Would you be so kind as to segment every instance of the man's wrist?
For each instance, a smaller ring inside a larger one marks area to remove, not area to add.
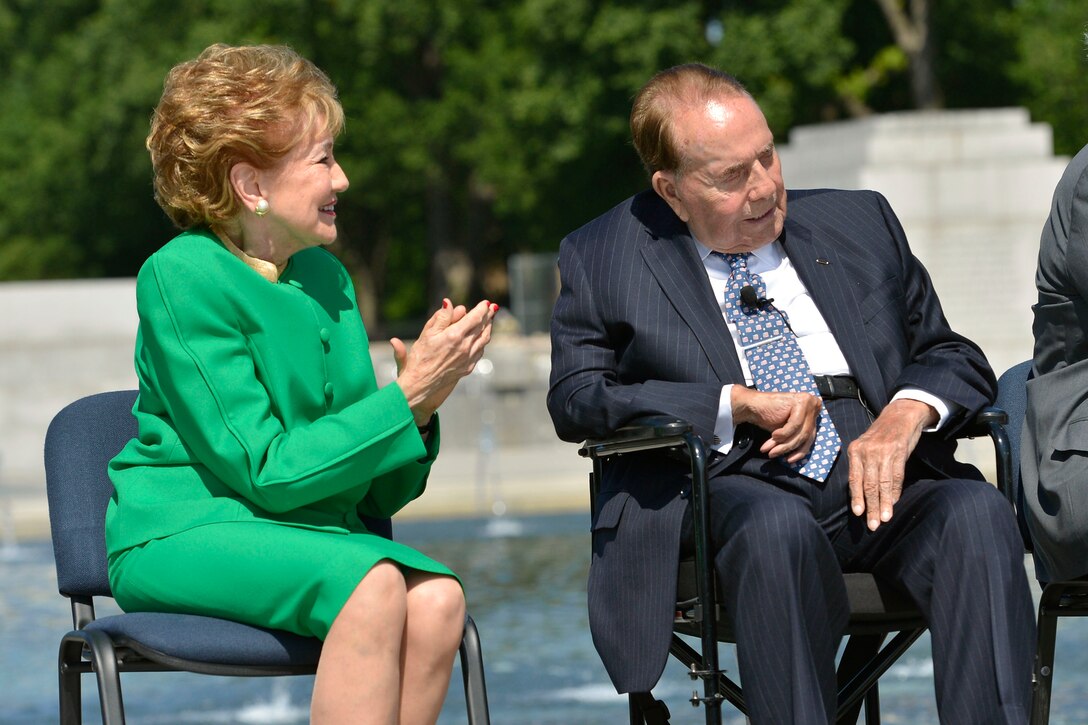
[[[893,403],[902,400],[913,400],[927,404],[936,413],[936,417],[926,421],[925,432],[933,432],[944,427],[951,417],[963,408],[957,404],[947,401],[924,390],[912,387],[907,387],[896,391],[892,398]]]
[[[735,427],[746,422],[751,422],[751,408],[749,404],[753,390],[743,385],[735,384],[731,386],[730,395],[730,405],[732,422]]]
[[[931,429],[940,421],[940,413],[931,405],[924,401],[908,397],[894,399],[886,406],[885,411],[907,417],[912,420],[919,431]]]

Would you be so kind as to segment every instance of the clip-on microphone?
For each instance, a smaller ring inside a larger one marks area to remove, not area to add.
[[[755,288],[750,285],[745,285],[740,289],[739,294],[741,301],[748,306],[757,307],[761,309],[766,305],[772,303],[773,299],[760,298],[757,294]]]

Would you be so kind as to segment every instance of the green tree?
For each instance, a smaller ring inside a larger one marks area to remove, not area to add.
[[[731,2],[728,9],[713,20],[721,22],[721,38],[710,57],[711,62],[737,75],[759,99],[774,133],[784,138],[789,128],[796,124],[836,118],[844,115],[840,86],[844,77],[851,72],[856,47],[853,41],[841,33],[850,0],[761,0],[753,3]]]
[[[502,297],[502,288],[487,284],[512,252],[554,249],[561,235],[618,201],[642,183],[637,162],[626,143],[626,117],[631,95],[652,71],[707,50],[696,3],[654,10],[646,4],[572,0],[532,0],[498,4],[466,0],[444,3],[360,1],[353,39],[358,70],[341,89],[348,115],[362,130],[351,130],[345,144],[350,176],[366,185],[365,197],[347,202],[367,207],[346,224],[345,243],[367,268],[387,273],[370,282],[388,320],[419,316],[452,290],[460,297]]]
[[[942,103],[956,107],[1025,104],[1038,119],[1054,124],[1058,147],[1067,152],[1083,142],[1084,56],[1081,33],[1088,18],[1073,0],[963,0],[947,3],[894,0],[681,0],[666,4],[641,0],[269,0],[258,5],[219,0],[0,0],[0,269],[0,279],[130,275],[174,232],[151,198],[151,172],[143,140],[167,70],[212,43],[289,43],[327,71],[340,90],[349,125],[337,151],[353,186],[341,199],[339,254],[352,270],[371,334],[410,334],[442,295],[466,302],[485,296],[503,303],[505,260],[516,251],[555,251],[559,238],[647,183],[628,140],[627,121],[632,95],[656,70],[688,60],[709,62],[736,74],[756,94],[780,140],[797,124]]]
[[[169,224],[151,199],[150,169],[143,146],[149,115],[159,93],[163,75],[185,44],[172,39],[169,34],[188,19],[191,3],[125,1],[40,3],[21,0],[4,8],[15,18],[3,42],[11,52],[0,54],[9,60],[0,88],[5,101],[0,117],[0,198],[0,279],[132,275],[145,257],[169,236]]]
[[[1019,52],[1010,72],[1011,79],[1026,89],[1019,101],[1029,108],[1034,119],[1048,122],[1053,127],[1055,151],[1065,154],[1073,154],[1088,142],[1088,46],[1085,35],[1088,30],[1088,6],[1077,0],[1023,0],[1017,9],[1016,20],[1021,30],[1018,38]]]
[[[636,161],[625,146],[625,118],[631,92],[654,70],[706,50],[698,5],[659,10],[646,3],[546,0],[493,4],[482,0],[277,0],[257,7],[220,0],[105,0],[101,2],[12,0],[0,6],[0,35],[5,51],[0,84],[5,103],[0,113],[0,279],[131,274],[172,232],[151,198],[149,165],[141,142],[168,67],[213,42],[287,42],[325,69],[340,88],[349,124],[340,152],[354,187],[343,199],[341,253],[355,271],[368,315],[374,323],[421,316],[442,296],[502,295],[478,270],[500,270],[511,251],[553,248],[559,236],[640,184]]]

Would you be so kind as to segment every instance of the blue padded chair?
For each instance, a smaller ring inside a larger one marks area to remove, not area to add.
[[[179,671],[232,676],[272,676],[314,674],[321,649],[321,640],[211,617],[161,613],[131,613],[95,618],[94,597],[110,597],[104,536],[104,514],[113,491],[106,464],[138,431],[132,412],[136,390],[101,393],[83,398],[61,410],[51,422],[44,442],[48,504],[59,590],[71,603],[74,628],[61,638],[59,661],[60,723],[81,723],[81,674],[95,672],[104,724],[119,725],[125,723],[120,678],[122,672]],[[480,642],[473,619],[467,617],[460,653],[469,725],[490,725]],[[389,520],[367,522],[385,536],[392,535]]]
[[[1057,621],[1059,617],[1088,616],[1088,577],[1074,580],[1043,583],[1038,612],[1038,639],[1033,678],[1033,698],[1030,725],[1045,725],[1049,722],[1055,653]],[[996,405],[1008,414],[1009,460],[1009,472],[1007,494],[1021,512],[1022,495],[1020,472],[1020,453],[1021,431],[1026,411],[1026,383],[1031,377],[1032,360],[1028,360],[1012,367],[999,377],[999,393]],[[1030,538],[1022,526],[1026,547],[1030,551],[1032,547]]]

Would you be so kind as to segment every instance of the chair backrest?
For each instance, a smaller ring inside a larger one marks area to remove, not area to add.
[[[59,589],[65,596],[107,596],[111,594],[108,581],[104,529],[105,510],[114,490],[108,475],[107,464],[137,432],[137,422],[131,413],[138,391],[124,390],[96,394],[75,401],[56,414],[47,431],[45,442],[46,483],[50,522]]]
[[[132,412],[137,395],[136,389],[95,394],[75,401],[56,414],[47,431],[45,442],[46,483],[50,522],[59,589],[66,596],[112,596],[109,585],[104,534],[105,511],[114,490],[108,475],[108,463],[139,430]],[[391,520],[364,517],[363,521],[370,531],[392,539]]]
[[[1019,500],[1020,476],[1020,450],[1022,427],[1026,411],[1026,382],[1031,377],[1032,361],[1027,360],[1010,368],[1001,375],[998,381],[998,391],[996,406],[1009,414],[1006,429],[1010,442],[1012,458],[1012,485],[1016,496],[1014,500]]]
[[[1027,360],[1009,368],[998,378],[998,393],[995,405],[1007,413],[1008,420],[1005,426],[1010,445],[1011,463],[1011,477],[1007,494],[1016,508],[1018,524],[1027,551],[1032,551],[1033,545],[1023,515],[1022,483],[1020,470],[1022,431],[1023,424],[1026,413],[1026,383],[1031,376],[1033,360]]]

